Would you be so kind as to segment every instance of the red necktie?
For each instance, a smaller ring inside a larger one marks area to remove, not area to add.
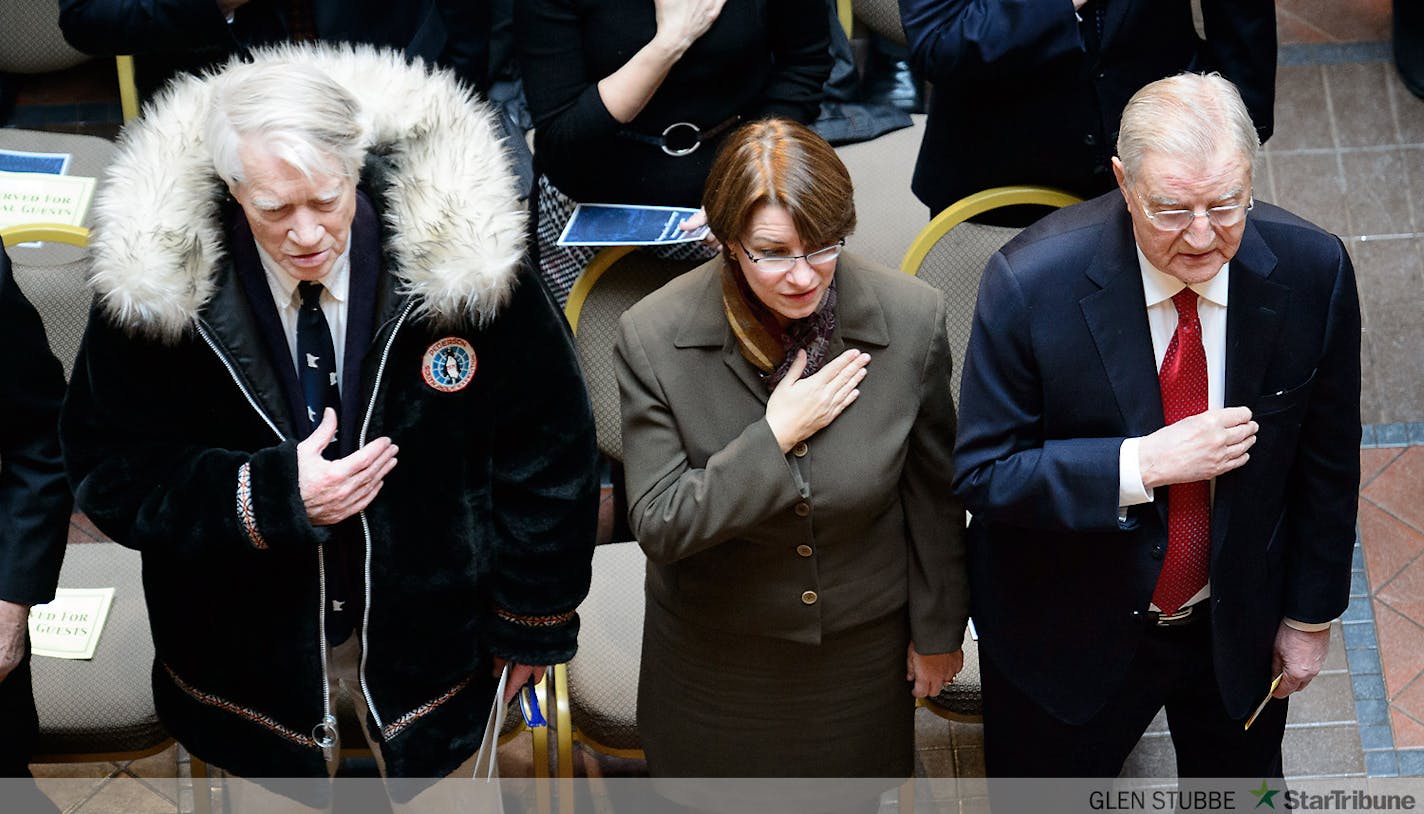
[[[1207,583],[1210,551],[1210,487],[1208,481],[1171,484],[1168,488],[1168,546],[1165,560],[1153,597],[1153,603],[1165,613],[1174,613]],[[1167,349],[1159,376],[1165,423],[1169,425],[1187,417],[1206,411],[1208,407],[1208,389],[1206,361],[1197,309],[1198,296],[1189,288],[1184,288],[1172,298],[1178,314],[1178,325]]]

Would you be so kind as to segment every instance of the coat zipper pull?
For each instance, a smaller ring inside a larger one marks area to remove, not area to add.
[[[336,718],[332,715],[328,714],[322,718],[321,722],[314,727],[312,734],[316,742],[323,750],[324,757],[329,761],[332,757],[339,738]]]

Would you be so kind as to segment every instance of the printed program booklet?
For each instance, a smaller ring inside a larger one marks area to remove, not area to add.
[[[667,245],[701,240],[709,231],[705,226],[689,231],[683,231],[678,227],[699,210],[695,208],[597,204],[578,204],[570,218],[558,241],[558,245],[581,246]]]
[[[55,600],[43,605],[36,605],[31,608],[28,623],[33,655],[70,659],[92,659],[116,591],[113,587],[80,589],[64,588],[57,589]]]
[[[13,172],[40,173],[66,176],[72,155],[66,153],[45,153],[0,149],[0,171]]]

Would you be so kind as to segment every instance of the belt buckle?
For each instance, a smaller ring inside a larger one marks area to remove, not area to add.
[[[1159,627],[1168,627],[1183,624],[1192,616],[1196,609],[1196,605],[1189,605],[1178,610],[1170,614],[1165,614],[1159,612],[1154,624]]]
[[[701,129],[693,123],[684,121],[671,124],[662,131],[660,147],[666,154],[675,157],[686,156],[696,151],[701,146]],[[690,145],[684,147],[670,146],[669,138],[677,128],[687,128],[691,130]]]

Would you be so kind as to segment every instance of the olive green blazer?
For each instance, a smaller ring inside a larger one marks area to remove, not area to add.
[[[908,608],[912,640],[923,654],[958,650],[969,610],[962,503],[951,492],[955,414],[943,300],[936,290],[917,279],[842,254],[837,266],[838,326],[827,359],[853,346],[872,355],[858,401],[791,453],[783,455],[764,417],[769,392],[736,346],[722,309],[720,257],[672,281],[624,313],[616,347],[630,524],[648,559],[647,596],[676,616],[724,631],[819,643],[822,637]]]

